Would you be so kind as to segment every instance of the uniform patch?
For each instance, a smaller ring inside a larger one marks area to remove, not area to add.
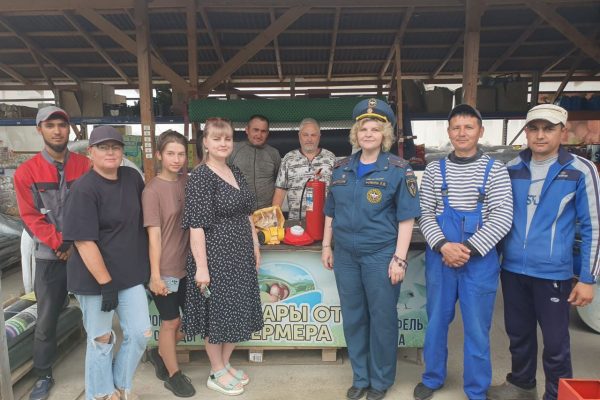
[[[368,186],[378,186],[383,188],[387,187],[387,181],[386,181],[382,179],[366,179],[365,181],[365,185]]]
[[[338,179],[331,182],[330,186],[345,185],[347,183],[347,179]]]
[[[339,168],[337,167],[343,166],[349,163],[351,159],[351,157],[347,157],[345,158],[344,158],[335,162],[334,167],[335,168]]]
[[[407,179],[406,182],[408,191],[412,197],[415,197],[417,193],[417,183],[416,179]]]
[[[401,168],[405,168],[409,165],[408,161],[405,160],[399,157],[391,155],[388,160],[390,165],[393,165]]]
[[[380,203],[382,199],[382,193],[380,189],[375,188],[369,190],[366,195],[367,199],[370,203],[375,204]]]

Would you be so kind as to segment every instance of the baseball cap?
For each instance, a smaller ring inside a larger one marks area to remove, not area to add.
[[[354,120],[358,121],[365,118],[371,118],[380,120],[384,122],[389,122],[394,126],[396,122],[395,115],[391,107],[385,101],[374,98],[365,99],[356,104],[353,110],[352,116]]]
[[[448,121],[449,121],[456,115],[466,114],[477,118],[481,121],[482,121],[482,117],[480,112],[475,108],[468,104],[464,103],[462,104],[456,105],[450,112],[448,115]]]
[[[526,118],[525,124],[535,120],[545,120],[555,124],[561,123],[566,126],[568,116],[568,112],[563,108],[559,106],[552,104],[542,104],[534,107],[528,111]]]
[[[125,145],[121,134],[113,127],[109,125],[105,125],[103,126],[99,126],[94,128],[91,133],[89,139],[89,146],[93,146],[103,142],[113,140]]]
[[[58,107],[54,106],[47,106],[39,109],[36,117],[36,124],[38,127],[40,123],[50,119],[51,116],[57,114],[69,121],[69,117],[66,111]]]

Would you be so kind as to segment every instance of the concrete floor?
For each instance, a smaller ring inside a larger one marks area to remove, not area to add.
[[[249,400],[344,399],[346,390],[351,384],[351,368],[345,351],[338,351],[338,361],[331,363],[321,362],[320,352],[312,350],[280,351],[265,351],[263,363],[257,364],[247,362],[247,350],[234,352],[233,364],[246,370],[253,381],[246,387],[246,392],[237,398]],[[600,336],[584,325],[574,310],[571,319],[571,339],[575,377],[600,379],[598,364],[600,353]],[[59,362],[54,371],[56,385],[49,400],[67,400],[84,399],[84,373],[85,343],[81,342]],[[435,394],[435,400],[453,400],[465,398],[462,388],[462,326],[458,309],[457,318],[451,327],[449,348],[448,377],[444,388]],[[424,367],[416,363],[416,349],[401,349],[398,354],[397,383],[389,390],[387,399],[411,400],[413,387],[419,382]],[[505,333],[502,315],[503,304],[501,292],[497,300],[491,335],[494,374],[493,384],[502,383],[509,366],[508,340]],[[153,367],[148,363],[141,363],[137,371],[134,383],[134,391],[144,400],[152,400],[177,398],[163,387],[163,383],[155,377]],[[224,399],[228,398],[206,388],[206,380],[209,368],[206,356],[202,351],[192,355],[191,363],[182,365],[182,369],[192,380],[198,393],[192,399]],[[3,278],[1,300],[6,300],[20,286],[20,274],[15,273]],[[30,375],[14,385],[15,399],[27,399],[34,380]],[[543,373],[539,364],[538,373],[539,388],[543,390]]]

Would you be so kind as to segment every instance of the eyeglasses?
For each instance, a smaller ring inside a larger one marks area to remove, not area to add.
[[[121,145],[112,145],[104,144],[100,144],[95,146],[97,149],[103,152],[110,152],[108,151],[118,152],[123,150],[123,146]]]

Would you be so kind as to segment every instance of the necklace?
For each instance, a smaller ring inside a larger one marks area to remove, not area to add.
[[[230,168],[226,167],[225,169],[217,167],[216,165],[207,162],[206,165],[213,170],[216,174],[218,176],[223,180],[233,187],[238,188],[238,185],[234,175]]]
[[[217,167],[216,165],[208,162],[206,164],[214,170],[215,170],[218,172],[219,172],[224,175],[231,175],[231,171],[227,166],[224,168]]]

